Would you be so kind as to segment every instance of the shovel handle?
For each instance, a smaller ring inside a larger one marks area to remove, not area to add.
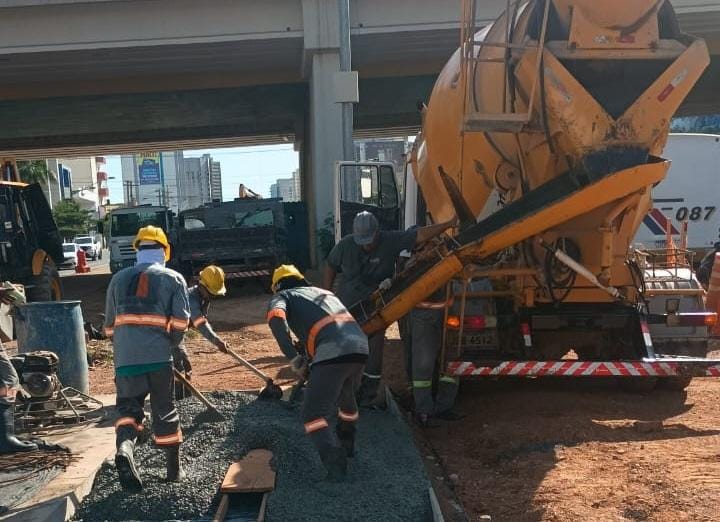
[[[177,369],[173,368],[174,376],[186,386],[196,398],[202,402],[208,409],[216,413],[224,418],[224,416],[211,402],[207,400],[201,392],[183,375]]]
[[[260,370],[231,349],[227,348],[227,353],[232,357],[238,362],[243,365],[249,369],[266,382],[266,383],[271,380],[269,376],[264,373]]]

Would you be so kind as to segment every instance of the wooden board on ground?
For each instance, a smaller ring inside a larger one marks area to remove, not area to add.
[[[232,464],[228,470],[222,483],[221,488],[222,493],[262,492],[273,491],[276,477],[275,471],[270,468],[270,461],[273,456],[272,452],[262,449],[252,450],[241,460]]]

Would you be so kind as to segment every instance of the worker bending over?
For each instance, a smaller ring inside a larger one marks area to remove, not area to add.
[[[174,388],[172,349],[181,343],[190,315],[187,286],[181,274],[164,267],[170,256],[170,246],[162,229],[149,225],[139,230],[134,242],[137,253],[137,265],[124,269],[114,275],[107,290],[105,320],[105,333],[113,342],[118,418],[115,424],[117,451],[115,461],[122,487],[131,490],[141,490],[142,482],[134,461],[134,450],[138,434],[143,430],[144,408],[145,399],[149,393],[152,409],[152,423],[155,444],[167,451],[167,480],[178,481],[185,477],[180,462],[180,446],[182,439],[178,413],[173,402]]]
[[[191,324],[200,332],[203,337],[223,352],[227,352],[227,343],[217,335],[209,322],[207,317],[211,300],[226,295],[225,278],[224,271],[219,266],[209,265],[200,272],[198,284],[188,290]],[[192,367],[185,344],[181,343],[175,349],[173,353],[174,366],[179,372],[183,372],[189,380],[192,375]],[[178,383],[176,387],[176,398],[185,397],[184,387]]]
[[[417,304],[410,313],[409,324],[412,384],[416,422],[423,427],[429,427],[431,417],[447,420],[459,420],[463,417],[452,410],[457,396],[459,382],[456,377],[445,375],[441,370],[437,384],[435,397],[433,397],[433,379],[441,350],[446,302],[446,289],[443,287],[423,301]]]
[[[0,454],[18,452],[32,451],[39,448],[36,444],[18,439],[15,435],[14,426],[14,407],[16,395],[19,387],[19,377],[0,341]],[[9,304],[13,303],[8,290],[0,288],[0,301]]]
[[[376,216],[364,210],[355,216],[353,224],[353,233],[341,239],[328,255],[323,284],[326,289],[331,289],[337,273],[342,273],[337,293],[339,298],[348,308],[369,297],[381,285],[388,285],[395,271],[395,263],[401,251],[406,250],[410,251],[418,245],[439,235],[457,222],[456,218],[443,223],[402,231],[381,231]],[[382,372],[383,350],[385,334],[384,330],[371,335],[369,339],[369,357],[363,376],[359,399],[361,406],[369,406],[376,402]]]
[[[309,373],[302,409],[302,416],[306,433],[315,445],[328,474],[328,479],[334,481],[342,480],[347,470],[347,458],[354,456],[356,423],[359,417],[355,395],[368,354],[368,340],[360,327],[335,295],[327,290],[311,286],[294,265],[282,265],[273,272],[272,289],[275,294],[270,302],[267,318],[273,334],[283,352],[292,362],[293,370],[303,378]],[[338,421],[335,430],[331,430],[328,421],[337,406]],[[291,330],[299,340],[298,345],[304,353],[299,353],[290,336]]]

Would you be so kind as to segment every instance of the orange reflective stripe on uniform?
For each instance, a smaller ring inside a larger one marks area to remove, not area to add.
[[[135,418],[131,417],[121,417],[115,421],[114,425],[115,429],[117,429],[122,426],[130,426],[134,427],[137,431],[141,431],[144,429],[143,425],[137,422]]]
[[[328,427],[328,424],[325,418],[319,418],[308,422],[304,424],[305,433],[308,434]]]
[[[354,422],[358,420],[359,418],[359,412],[357,412],[357,411],[353,413],[345,412],[342,410],[338,410],[338,417],[342,420],[348,422]]]
[[[180,331],[187,331],[189,322],[187,319],[181,319],[172,317],[167,320],[167,330],[174,329]]]
[[[156,445],[176,445],[182,443],[183,441],[182,431],[179,428],[175,433],[168,435],[155,435],[154,440]]]
[[[307,350],[310,357],[314,357],[315,353],[315,341],[318,334],[324,327],[330,324],[335,324],[351,322],[355,321],[354,317],[348,313],[341,313],[337,314],[331,314],[319,320],[310,328],[307,341]]]
[[[204,316],[202,316],[194,320],[193,321],[193,325],[196,329],[197,328],[208,321],[207,320]]]
[[[169,320],[165,316],[153,314],[121,314],[116,317],[114,324],[115,327],[124,325],[147,326],[155,326],[165,328]]]
[[[147,298],[149,294],[149,278],[147,272],[142,272],[139,277],[136,292],[136,296],[142,298]]]
[[[114,329],[110,327],[104,327],[103,330],[104,334],[108,337],[110,337],[114,335]]]
[[[268,311],[266,319],[268,322],[273,318],[275,317],[280,318],[285,320],[286,318],[286,314],[285,310],[277,308],[275,308]]]

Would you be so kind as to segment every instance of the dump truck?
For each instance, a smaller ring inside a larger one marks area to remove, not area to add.
[[[183,275],[190,280],[209,264],[215,264],[224,268],[227,279],[256,279],[269,282],[272,271],[277,265],[287,260],[287,236],[285,215],[282,201],[278,199],[237,198],[233,201],[207,204],[201,207],[180,212],[179,216],[178,239],[174,261]]]
[[[394,279],[392,286],[351,307],[368,335],[383,329],[409,312],[413,306],[441,287],[454,294],[450,280],[461,281],[456,310],[446,309],[446,331],[453,333],[453,343],[444,338],[442,372],[457,376],[578,376],[643,378],[643,384],[661,383],[682,389],[693,376],[720,376],[720,361],[706,360],[708,329],[717,322],[717,314],[704,308],[702,291],[688,267],[685,251],[634,252],[630,244],[652,204],[652,187],[664,178],[670,164],[662,156],[672,117],[710,61],[705,42],[681,32],[671,3],[660,0],[556,0],[508,1],[505,12],[488,27],[476,28],[476,0],[463,1],[461,44],[439,76],[426,107],[422,108],[422,129],[415,142],[406,168],[416,181],[430,220],[441,223],[457,215],[461,224],[448,237],[424,246]],[[484,349],[465,350],[469,331],[494,333]],[[485,313],[467,317],[468,299],[485,299]],[[343,181],[340,174],[335,189],[339,194]]]
[[[136,261],[136,254],[133,243],[139,229],[150,225],[162,228],[166,232],[172,248],[175,241],[173,212],[165,206],[141,205],[132,207],[120,208],[112,210],[109,217],[110,225],[109,243],[110,257],[110,268],[112,273],[134,265]]]

